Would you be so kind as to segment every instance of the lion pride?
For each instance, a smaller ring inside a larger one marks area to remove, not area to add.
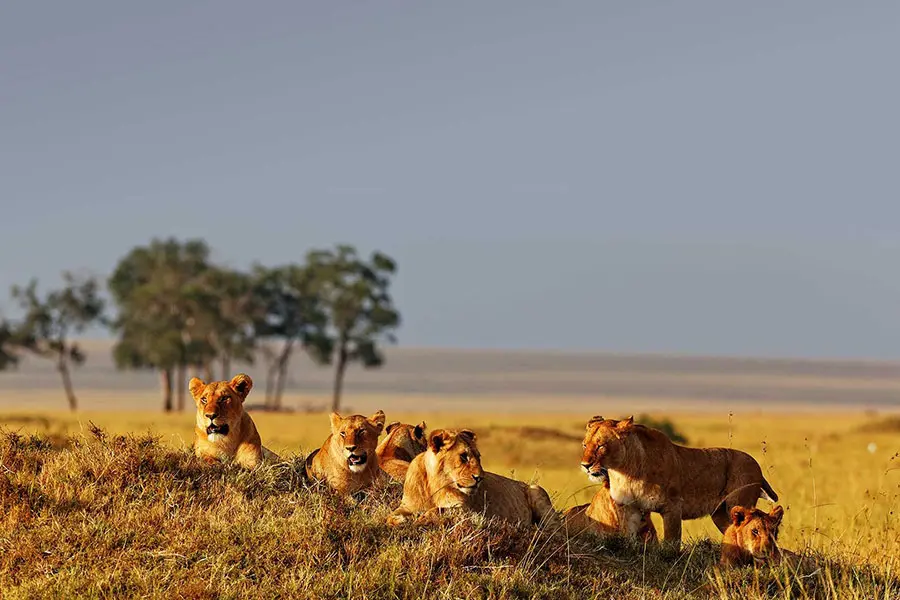
[[[778,562],[781,558],[782,553],[777,544],[778,531],[783,517],[783,507],[777,505],[768,513],[756,508],[747,508],[740,506],[733,507],[730,512],[731,522],[724,534],[721,550],[720,563],[725,566],[737,566],[753,564],[764,564],[770,562]]]
[[[559,518],[546,491],[538,485],[531,485],[483,470],[475,433],[468,429],[456,430],[438,429],[428,435],[428,449],[414,458],[409,467],[405,480],[402,500],[399,506],[387,519],[388,525],[397,525],[415,517],[428,518],[446,509],[461,509],[484,514],[488,518],[497,518],[515,524],[558,523]]]
[[[312,452],[306,459],[306,473],[309,478],[326,482],[330,487],[343,494],[354,494],[370,486],[381,473],[378,456],[376,452],[378,438],[384,426],[385,420],[385,413],[380,410],[368,418],[362,415],[354,415],[343,417],[336,412],[330,414],[331,433],[320,448]]]
[[[577,535],[585,531],[589,531],[602,536],[627,533],[623,521],[624,517],[621,510],[612,499],[609,490],[609,479],[604,476],[601,486],[592,499],[591,503],[571,507],[564,512],[563,516],[568,530],[571,535]],[[648,511],[640,514],[641,522],[637,529],[638,538],[649,544],[656,544],[658,540],[658,534]]]
[[[427,449],[426,433],[426,425],[424,421],[416,425],[406,424],[395,421],[385,427],[386,436],[377,446],[376,452],[378,456],[381,469],[393,479],[402,482],[404,481],[408,467],[413,458]]]
[[[247,468],[254,468],[265,458],[280,459],[277,455],[262,446],[260,436],[252,419],[244,409],[243,403],[253,386],[253,380],[247,375],[241,372],[229,381],[216,381],[207,383],[194,376],[189,382],[189,389],[197,407],[194,442],[195,455],[210,463],[231,459],[237,464]]]
[[[754,506],[761,496],[777,502],[777,495],[763,476],[759,464],[748,454],[738,450],[722,448],[689,448],[675,444],[662,432],[633,422],[633,417],[618,421],[595,416],[587,423],[581,465],[592,480],[599,481],[605,471],[610,483],[610,495],[626,516],[625,529],[633,535],[638,530],[642,514],[648,511],[660,513],[663,519],[663,539],[678,547],[681,539],[682,521],[710,515],[718,528],[724,533],[730,523],[729,512],[733,506]]]

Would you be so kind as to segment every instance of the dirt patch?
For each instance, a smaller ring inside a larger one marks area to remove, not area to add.
[[[485,430],[484,433],[479,432],[478,436],[483,437],[489,436],[493,433],[498,433],[511,434],[532,440],[549,441],[556,441],[579,442],[583,439],[581,435],[577,435],[550,428],[531,426],[518,427],[512,426],[493,426]]]
[[[858,427],[856,431],[863,433],[900,433],[900,416],[893,416],[878,421],[864,424]]]

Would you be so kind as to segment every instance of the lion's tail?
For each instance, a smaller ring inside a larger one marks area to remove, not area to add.
[[[763,496],[768,500],[773,503],[778,501],[778,496],[766,479],[763,477],[761,484],[762,492]]]

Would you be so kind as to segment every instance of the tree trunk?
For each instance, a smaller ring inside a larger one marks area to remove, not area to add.
[[[287,369],[293,348],[293,341],[286,346],[278,362],[278,377],[273,400],[273,408],[279,411],[282,407],[282,400],[284,389],[286,382]]]
[[[293,350],[294,340],[286,341],[279,354],[270,365],[268,369],[266,387],[265,405],[267,409],[274,410],[280,409],[281,405],[281,397],[283,393],[288,363]]]
[[[182,412],[185,406],[187,382],[186,380],[187,372],[186,365],[180,364],[177,368],[176,386],[177,394],[177,411]]]
[[[278,365],[278,363],[273,361],[273,363],[268,368],[266,385],[265,402],[265,406],[270,409],[272,408]]]
[[[332,407],[333,412],[339,412],[341,398],[343,381],[348,359],[347,343],[342,341],[339,350],[339,354],[335,374]]]
[[[206,382],[210,382],[214,380],[213,368],[211,362],[206,362],[203,367],[204,373],[204,377]]]
[[[161,383],[163,392],[164,404],[164,412],[172,412],[173,406],[173,376],[172,369],[163,369],[161,372]]]
[[[223,380],[227,381],[232,378],[231,369],[231,359],[230,355],[226,353],[222,355],[221,362],[222,376]]]
[[[70,411],[74,412],[77,411],[77,399],[74,393],[71,377],[67,362],[64,357],[60,355],[57,366],[61,376]]]

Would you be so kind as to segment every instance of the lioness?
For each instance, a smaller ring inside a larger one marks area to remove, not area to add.
[[[409,467],[405,480],[402,500],[399,506],[387,519],[388,525],[399,525],[417,514],[427,519],[444,509],[457,508],[482,513],[489,518],[495,517],[514,524],[557,523],[559,518],[546,491],[538,485],[531,485],[483,470],[474,432],[468,429],[458,430],[439,429],[428,434],[428,449],[414,458]]]
[[[763,476],[759,464],[746,452],[723,448],[694,449],[674,444],[663,432],[633,423],[633,417],[618,421],[595,416],[587,423],[581,465],[593,480],[599,481],[605,468],[609,479],[611,496],[626,516],[625,530],[633,534],[639,530],[642,514],[648,511],[660,513],[663,518],[664,531],[663,540],[679,547],[683,521],[709,515],[723,534],[730,522],[729,511],[734,506],[754,506],[760,496],[777,502],[777,495]]]
[[[591,503],[571,507],[564,512],[563,516],[568,530],[571,535],[577,535],[587,530],[602,536],[613,534],[626,534],[621,508],[613,501],[609,491],[610,483],[604,472],[601,486],[592,499]],[[641,521],[637,531],[638,538],[649,544],[656,544],[658,540],[658,534],[648,512],[643,512],[641,516]]]
[[[376,452],[378,456],[381,469],[389,475],[392,479],[403,482],[410,463],[414,457],[426,450],[427,444],[425,435],[426,425],[424,421],[416,425],[404,424],[395,421],[386,426],[385,431],[387,435],[378,445]]]
[[[756,508],[747,508],[740,506],[733,507],[730,512],[731,522],[725,531],[721,549],[720,565],[728,566],[737,566],[751,564],[763,564],[769,562],[778,562],[781,558],[781,552],[777,543],[778,532],[783,516],[783,508],[778,504],[768,513]]]
[[[336,412],[330,413],[331,433],[320,448],[311,453],[306,460],[306,474],[312,479],[326,481],[330,487],[343,494],[353,494],[370,486],[381,473],[376,448],[379,435],[384,427],[385,413],[380,410],[369,418],[362,415],[341,416]]]
[[[265,458],[280,459],[277,455],[262,446],[260,437],[253,421],[250,416],[244,409],[243,403],[253,386],[251,377],[241,372],[229,381],[218,381],[207,383],[194,376],[189,382],[189,389],[197,407],[194,446],[195,454],[210,464],[219,461],[231,459],[237,464],[247,468],[254,468]]]

